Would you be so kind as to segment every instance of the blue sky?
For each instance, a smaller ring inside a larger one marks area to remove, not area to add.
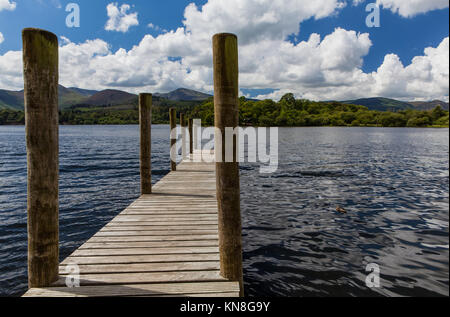
[[[448,54],[449,9],[441,0],[413,0],[410,6],[406,0],[380,0],[380,28],[368,28],[365,22],[367,1],[316,0],[320,7],[298,0],[246,1],[242,8],[237,2],[216,0],[188,1],[182,0],[150,1],[146,0],[128,1],[81,0],[75,1],[45,0],[0,0],[0,78],[2,70],[9,75],[0,80],[0,88],[20,88],[20,71],[15,76],[9,61],[18,61],[10,56],[21,50],[21,30],[25,27],[38,27],[52,31],[60,37],[60,46],[71,45],[71,52],[67,46],[62,54],[73,57],[62,58],[60,67],[74,68],[73,76],[68,69],[61,74],[62,83],[68,85],[78,84],[84,88],[117,88],[136,92],[144,89],[163,92],[180,86],[210,92],[212,88],[211,67],[208,38],[209,25],[212,31],[232,31],[240,37],[241,92],[251,97],[267,97],[277,99],[283,92],[292,91],[299,97],[318,99],[351,98],[378,95],[403,99],[448,99],[448,84],[442,82],[449,74],[436,69],[439,65],[448,68],[442,61]],[[124,11],[124,17],[135,13],[138,26],[133,23],[121,30],[105,30],[108,19],[107,8],[109,4],[120,10],[122,5],[127,4],[131,7]],[[77,3],[80,8],[80,28],[68,28],[65,21],[68,14],[65,10],[67,3]],[[76,68],[74,56],[85,54],[85,50],[93,50],[80,67],[91,69],[89,74],[95,74],[92,84],[86,80],[86,74]],[[123,76],[120,70],[100,72],[109,63],[130,66],[130,77]],[[146,61],[145,53],[150,55],[149,66],[144,70],[135,63]],[[428,76],[416,75],[420,71],[429,71]],[[414,57],[424,57],[419,62],[413,63]],[[414,75],[408,86],[402,83]],[[319,41],[310,35],[314,33],[320,35]],[[277,69],[277,55],[282,57]],[[436,50],[426,54],[425,48]],[[391,79],[398,71],[398,79]],[[374,87],[361,89],[359,85]],[[189,14],[184,13],[189,4]],[[290,43],[295,47],[285,47]],[[320,61],[316,55],[323,56]],[[261,63],[253,65],[259,59]]]
[[[14,0],[18,4],[13,12],[4,11],[0,12],[0,30],[7,39],[0,47],[0,54],[10,50],[21,50],[21,30],[26,27],[35,27],[49,30],[58,35],[66,36],[74,42],[83,42],[88,39],[101,38],[111,44],[114,49],[124,48],[129,49],[134,45],[138,44],[145,34],[157,35],[162,32],[149,28],[148,24],[152,23],[166,30],[176,29],[182,25],[184,9],[190,3],[202,5],[208,1],[173,0],[160,1],[152,0],[122,1],[116,2],[120,5],[126,3],[132,5],[132,11],[138,11],[139,25],[131,28],[126,34],[115,32],[105,31],[105,25],[108,19],[106,6],[115,1],[107,0],[71,0],[67,1],[49,0]],[[68,3],[77,3],[80,7],[81,28],[67,28],[65,21],[69,13],[64,10]]]

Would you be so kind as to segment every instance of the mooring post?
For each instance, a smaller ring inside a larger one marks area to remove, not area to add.
[[[186,124],[185,115],[182,113],[180,113],[180,123],[182,142],[182,160],[186,160],[185,159],[187,155],[186,136]]]
[[[201,138],[202,133],[201,128],[201,120],[199,119],[194,119],[193,122],[193,145],[194,151],[196,150],[200,150],[202,149]]]
[[[28,280],[29,288],[47,287],[58,280],[59,246],[59,208],[58,201],[59,189],[58,185],[59,169],[58,153],[59,147],[58,139],[59,135],[58,126],[58,38],[52,33],[38,29],[27,28],[22,31],[23,48],[24,88],[28,181],[27,185],[28,243]]]
[[[152,110],[152,94],[144,93],[139,95],[139,111],[140,133],[140,165],[141,187],[141,194],[143,195],[152,193],[151,172],[151,132]]]
[[[244,293],[242,263],[242,249],[240,200],[239,162],[234,154],[232,162],[225,162],[225,128],[235,128],[239,125],[238,106],[238,50],[237,37],[233,34],[214,34],[213,41],[214,88],[215,123],[216,131],[216,150],[221,147],[221,157],[216,157],[216,182],[219,213],[219,240],[221,275],[228,279],[240,282],[242,297]],[[233,136],[233,149],[237,154],[237,137]]]
[[[171,171],[176,171],[176,161],[177,153],[176,148],[177,134],[176,127],[177,129],[177,125],[176,118],[177,120],[176,113],[176,109],[174,108],[170,108],[169,112],[170,122],[170,127],[171,131],[170,136],[170,143],[171,147],[170,151]]]
[[[189,151],[191,155],[194,153],[193,142],[193,119],[190,118],[188,122],[189,140],[189,147],[190,151]]]

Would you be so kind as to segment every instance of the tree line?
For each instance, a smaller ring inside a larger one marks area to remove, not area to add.
[[[439,106],[432,110],[427,111],[413,110],[403,110],[395,112],[387,112],[370,110],[366,107],[336,102],[318,102],[302,99],[295,99],[293,94],[286,94],[277,102],[270,100],[250,100],[243,97],[239,99],[240,105],[239,120],[241,126],[267,126],[290,127],[317,126],[347,126],[380,127],[449,127],[449,112],[444,110]],[[131,108],[111,107],[87,107],[79,106],[60,112],[60,124],[81,125],[102,124],[106,125],[119,124],[139,124],[138,106],[134,104]],[[190,102],[175,102],[167,100],[162,100],[153,106],[152,119],[153,124],[169,124],[169,107],[175,107],[178,113],[183,112],[189,117],[201,119],[204,126],[214,126],[214,103],[212,97],[202,103]],[[0,111],[0,125],[11,124],[24,124],[24,115],[23,111],[4,109]]]
[[[295,99],[293,94],[286,94],[277,102],[270,100],[255,101],[240,97],[240,104],[239,120],[241,126],[266,126],[289,127],[320,126],[347,126],[380,127],[449,127],[449,112],[444,110],[439,106],[430,111],[408,110],[403,110],[396,112],[389,112],[370,110],[366,107],[336,102],[318,102],[302,99]],[[196,118],[201,118],[204,125],[214,125],[214,103],[212,98],[194,108],[190,116]]]

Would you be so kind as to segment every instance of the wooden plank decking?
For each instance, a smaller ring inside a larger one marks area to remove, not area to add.
[[[60,264],[60,279],[53,287],[40,289],[30,289],[24,296],[31,297],[102,296],[204,296],[239,297],[239,283],[226,280],[220,276],[218,240],[218,210],[216,196],[215,167],[214,163],[194,162],[190,159],[179,164],[176,172],[171,172],[153,187],[153,194],[142,196],[121,213]],[[66,288],[67,265],[77,264],[80,270],[81,288]],[[202,154],[196,151],[195,156]]]

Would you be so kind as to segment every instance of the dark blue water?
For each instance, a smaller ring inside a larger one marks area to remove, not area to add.
[[[259,165],[246,163],[241,166],[241,202],[243,218],[244,270],[246,294],[252,296],[422,296],[449,295],[449,129],[311,128],[280,129],[280,167],[273,175],[259,174]],[[60,132],[60,232],[61,258],[65,257],[88,239],[139,195],[139,147],[137,126],[62,126]],[[26,289],[26,157],[23,127],[0,127],[0,295],[21,295]],[[153,180],[157,181],[168,172],[169,161],[168,144],[169,130],[167,126],[154,126],[152,136]],[[381,288],[373,289],[367,288],[365,267],[369,263],[378,263],[381,273]],[[347,214],[335,212],[337,205],[346,208]]]

